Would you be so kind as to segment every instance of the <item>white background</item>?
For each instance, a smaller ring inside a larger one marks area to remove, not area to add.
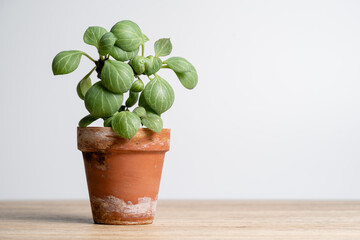
[[[162,37],[170,37],[173,44],[173,56],[183,56],[196,66],[199,76],[199,85],[192,91],[183,88],[173,73],[166,69],[159,73],[172,84],[176,94],[174,106],[164,115],[165,127],[172,128],[171,149],[166,156],[159,198],[265,199],[360,199],[360,1],[118,1],[0,1],[0,27],[1,31],[0,58],[0,148],[0,199],[70,199],[87,198],[87,190],[81,153],[76,149],[76,128],[79,119],[87,114],[82,102],[77,96],[75,90],[77,83],[90,69],[92,63],[83,57],[80,67],[73,74],[53,77],[51,70],[52,59],[59,51],[75,49],[83,50],[96,57],[96,49],[82,42],[83,33],[88,26],[97,25],[110,29],[118,20],[129,19],[135,21],[150,39],[146,46],[146,54],[152,54],[154,41]]]

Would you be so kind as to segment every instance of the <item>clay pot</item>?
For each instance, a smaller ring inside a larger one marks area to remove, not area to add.
[[[130,141],[119,136],[109,127],[78,127],[78,149],[82,151],[84,160],[88,187],[93,217],[95,223],[109,224],[148,224],[152,223],[154,218],[165,152],[169,151],[170,129],[163,129],[160,134],[145,128],[140,128],[134,137]]]

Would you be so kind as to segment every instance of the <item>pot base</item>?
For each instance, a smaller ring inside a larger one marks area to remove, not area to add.
[[[153,222],[153,220],[134,221],[124,221],[112,220],[108,222],[100,222],[94,221],[95,224],[99,224],[112,225],[143,225],[152,224]]]
[[[92,195],[90,198],[93,216],[94,222],[101,224],[126,225],[130,225],[151,224],[153,221],[155,213],[157,200],[153,200],[149,197],[139,198],[137,203],[135,204],[130,201],[126,202],[120,199],[113,196],[109,196],[104,198],[98,198]]]

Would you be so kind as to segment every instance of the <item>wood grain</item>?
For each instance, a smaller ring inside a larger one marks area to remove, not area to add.
[[[24,201],[0,202],[0,239],[133,239],[231,239],[324,239],[328,240],[337,239],[345,240],[349,239],[360,240],[360,201],[236,201],[232,200],[222,201],[167,201],[159,201],[157,214],[154,224],[138,226],[117,226],[92,224],[89,201]]]

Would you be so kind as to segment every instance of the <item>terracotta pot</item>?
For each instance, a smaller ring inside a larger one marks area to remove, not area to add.
[[[117,135],[111,128],[105,127],[88,127],[82,128],[78,127],[78,149],[82,151],[84,160],[88,187],[93,217],[95,223],[109,224],[148,224],[152,223],[154,218],[165,152],[169,151],[170,129],[163,129],[160,133],[156,133],[148,129],[140,128],[134,137],[130,140],[125,139]]]

